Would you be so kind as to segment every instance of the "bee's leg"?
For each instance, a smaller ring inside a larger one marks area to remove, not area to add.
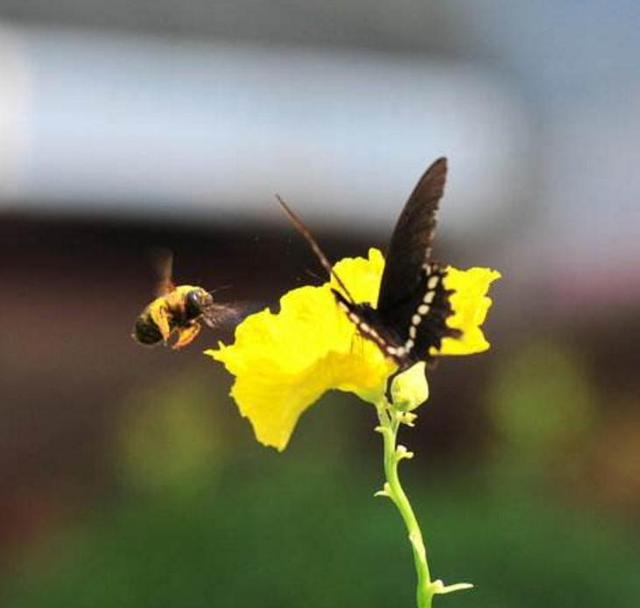
[[[178,328],[178,338],[172,347],[174,350],[178,350],[186,346],[194,340],[199,333],[201,329],[200,323],[194,323],[184,328]]]
[[[165,343],[167,342],[171,333],[169,312],[165,306],[158,306],[150,309],[150,315],[160,332]]]

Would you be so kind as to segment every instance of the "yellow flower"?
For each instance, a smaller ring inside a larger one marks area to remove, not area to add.
[[[396,364],[384,356],[378,346],[358,334],[354,325],[337,305],[331,292],[332,282],[317,287],[307,286],[291,290],[280,299],[280,312],[274,313],[267,309],[248,317],[236,329],[234,343],[206,351],[208,355],[223,363],[235,379],[231,393],[243,416],[249,418],[260,443],[284,450],[300,415],[326,392],[333,389],[350,392],[371,403],[379,403],[383,397],[387,379],[396,369]],[[484,320],[490,300],[484,296],[490,282],[500,275],[494,271],[473,269],[469,271],[455,271],[447,287],[458,290],[456,294],[460,308],[451,320],[465,333],[459,344],[451,345],[446,340],[439,354],[461,354],[475,352],[489,348],[478,325]],[[345,258],[333,267],[357,302],[375,305],[385,262],[380,251],[371,248],[368,258]],[[423,371],[412,369],[398,377],[393,387],[394,400],[402,404],[403,409],[411,409],[427,399],[428,389]]]

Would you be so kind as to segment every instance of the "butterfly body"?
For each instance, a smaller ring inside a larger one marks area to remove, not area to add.
[[[385,355],[395,360],[400,369],[404,370],[420,361],[432,362],[435,358],[431,349],[439,350],[444,337],[458,337],[459,331],[447,326],[446,320],[452,313],[449,297],[454,292],[445,288],[444,283],[446,269],[434,262],[425,264],[419,281],[416,285],[414,291],[403,300],[395,302],[392,307],[374,307],[366,303],[352,303],[338,290],[333,291],[337,301],[362,336],[376,343]]]

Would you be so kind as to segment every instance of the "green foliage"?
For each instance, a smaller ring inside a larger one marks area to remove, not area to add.
[[[129,487],[144,491],[179,491],[199,484],[214,473],[228,448],[223,429],[216,419],[217,410],[212,405],[211,393],[207,377],[190,372],[171,376],[161,383],[132,393],[123,404],[121,422],[117,440],[114,447],[114,459],[119,478]]]
[[[508,460],[516,457],[521,467],[526,462],[536,467],[542,466],[550,455],[556,456],[559,450],[583,438],[592,425],[594,409],[594,395],[589,379],[576,353],[548,340],[538,340],[527,344],[507,361],[502,364],[490,395],[492,417],[497,430],[502,439]]]
[[[66,534],[39,552],[22,574],[5,581],[5,608],[159,608],[199,608],[248,606],[264,608],[407,607],[414,606],[414,573],[400,518],[364,490],[374,490],[380,482],[352,469],[331,473],[313,462],[286,460],[274,453],[257,464],[242,458],[234,462],[234,474],[224,473],[198,494],[132,499],[106,514],[95,514],[82,528]],[[410,477],[406,483],[429,534],[430,560],[443,580],[472,580],[477,589],[436,600],[436,606],[483,608],[597,607],[601,606],[634,607],[640,594],[640,556],[628,535],[596,516],[552,506],[551,501],[487,490],[470,479],[463,486],[432,478],[426,482]]]

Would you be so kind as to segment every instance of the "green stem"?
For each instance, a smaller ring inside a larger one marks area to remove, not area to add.
[[[413,455],[405,449],[396,445],[401,413],[388,406],[385,401],[377,406],[377,410],[380,424],[377,430],[382,434],[384,443],[384,466],[386,481],[382,494],[389,497],[397,507],[404,521],[412,548],[417,576],[417,608],[431,608],[434,592],[427,560],[426,551],[421,531],[416,517],[408,498],[401,485],[398,473],[398,463],[404,459],[409,458]]]

